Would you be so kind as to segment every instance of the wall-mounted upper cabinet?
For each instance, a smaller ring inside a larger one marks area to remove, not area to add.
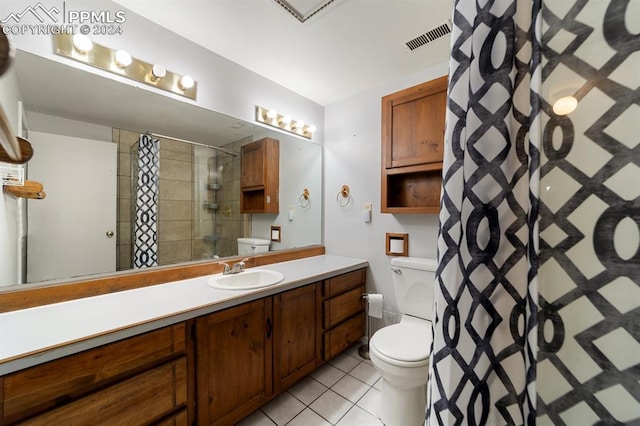
[[[447,90],[447,76],[440,78],[382,97],[382,183],[381,212],[386,213],[437,213],[439,209],[439,202],[442,179],[442,170]]]
[[[279,141],[271,138],[263,138],[263,139],[241,146],[241,175],[240,179],[241,199],[241,213],[279,213]]]

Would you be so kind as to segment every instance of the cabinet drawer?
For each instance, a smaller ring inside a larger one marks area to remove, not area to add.
[[[330,297],[342,293],[360,285],[365,282],[365,269],[361,269],[344,274],[325,280],[323,284],[323,297]]]
[[[346,349],[351,345],[356,342],[364,335],[364,314],[358,314],[342,324],[324,333],[323,338],[323,357],[325,361],[337,355]]]
[[[327,329],[336,325],[355,314],[364,310],[364,304],[362,295],[364,290],[362,286],[359,286],[352,290],[327,300],[323,304],[323,325],[325,329]]]
[[[0,379],[2,400],[2,419],[19,419],[77,399],[88,393],[135,374],[160,362],[174,358],[177,354],[185,352],[186,340],[186,324],[181,324],[164,328],[56,360],[8,375]]]
[[[155,421],[169,413],[177,407],[186,403],[186,380],[187,372],[186,357],[174,361],[133,377],[56,409],[47,412],[39,416],[22,423],[26,425],[41,425],[62,424],[85,425],[107,424],[120,425],[146,424]]]

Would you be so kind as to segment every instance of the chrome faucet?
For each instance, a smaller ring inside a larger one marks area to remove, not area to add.
[[[236,274],[244,271],[246,266],[245,262],[249,259],[247,258],[244,259],[236,263],[231,267],[227,263],[223,262],[217,262],[222,265],[223,265],[224,269],[223,271],[223,275],[234,274]]]

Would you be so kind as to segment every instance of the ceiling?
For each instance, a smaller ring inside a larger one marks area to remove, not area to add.
[[[416,72],[447,60],[450,36],[444,37],[411,51],[405,47],[404,43],[451,19],[452,0],[186,0],[113,0],[118,4],[224,57],[324,106],[352,96],[384,82]],[[300,13],[298,17],[282,6],[289,6]]]

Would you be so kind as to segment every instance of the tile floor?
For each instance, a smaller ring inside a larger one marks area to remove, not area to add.
[[[379,402],[382,380],[370,361],[358,356],[358,344],[348,349],[277,397],[265,405],[238,424],[238,426],[331,426],[351,426],[355,425],[370,426],[382,426],[383,424],[378,418]]]

